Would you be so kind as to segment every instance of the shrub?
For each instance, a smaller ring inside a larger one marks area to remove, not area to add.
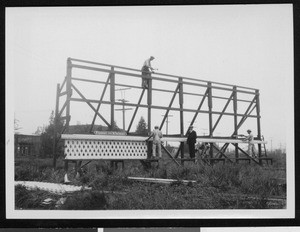
[[[99,191],[82,191],[80,192],[74,193],[73,195],[68,197],[64,205],[62,205],[61,209],[68,210],[87,210],[106,209],[108,205],[107,200],[104,193],[103,193]]]
[[[36,179],[40,177],[40,171],[38,169],[34,168],[31,167],[33,166],[26,165],[26,166],[19,167],[21,166],[15,168],[15,180],[17,181],[21,180],[26,181],[28,181]]]
[[[51,194],[45,191],[37,190],[27,190],[26,187],[19,185],[18,184],[15,188],[15,207],[21,209],[43,209],[47,208],[48,209],[53,209],[56,201],[58,197],[59,196]],[[53,199],[52,203],[47,205],[42,205],[42,203],[46,198],[50,198]]]
[[[40,171],[40,175],[39,178],[36,178],[36,181],[42,181],[54,183],[59,183],[63,182],[64,175],[64,171],[63,169],[53,170],[53,169],[48,167]]]

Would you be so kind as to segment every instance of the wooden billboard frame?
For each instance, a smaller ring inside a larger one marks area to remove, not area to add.
[[[160,73],[151,74],[151,78],[141,75],[141,70],[112,65],[72,58],[68,58],[67,63],[66,76],[62,84],[57,84],[55,115],[54,126],[54,136],[53,151],[54,155],[53,164],[55,168],[57,155],[56,152],[57,142],[63,133],[68,133],[70,124],[71,116],[70,108],[71,102],[84,102],[94,111],[94,115],[89,132],[92,133],[97,115],[108,127],[112,127],[115,119],[115,105],[135,107],[134,111],[126,132],[130,136],[130,130],[136,115],[139,108],[147,108],[148,133],[151,131],[152,109],[157,109],[166,110],[160,125],[159,130],[163,127],[170,111],[178,111],[180,116],[180,130],[177,137],[185,137],[188,131],[184,129],[184,112],[191,112],[195,114],[189,125],[193,125],[199,113],[208,115],[209,121],[209,133],[207,137],[211,139],[210,144],[212,148],[214,146],[213,141],[221,137],[214,136],[214,132],[224,115],[233,116],[233,121],[234,131],[228,136],[220,138],[229,140],[219,150],[217,147],[219,157],[229,158],[223,153],[231,143],[235,148],[235,157],[238,161],[240,148],[238,143],[234,143],[230,142],[238,132],[239,128],[243,125],[248,118],[255,118],[257,126],[257,135],[254,140],[262,141],[261,128],[260,101],[260,94],[258,89],[203,80]],[[74,84],[73,81],[77,81],[100,84],[104,85],[100,99],[87,99]],[[121,87],[128,87],[142,90],[137,103],[121,102],[116,101],[115,96],[116,86]],[[90,70],[108,74],[107,80],[95,80],[73,77],[72,72],[73,69]],[[128,77],[147,78],[149,84],[147,89],[140,86],[126,84],[116,83],[115,75],[123,75]],[[152,104],[152,96],[155,91],[172,93],[173,94],[168,106],[160,106]],[[200,97],[199,104],[197,109],[185,108],[183,99],[185,95],[190,95]],[[152,87],[153,81],[161,81],[177,84],[174,91]],[[204,93],[194,93],[184,92],[184,87],[189,85],[205,88]],[[221,111],[217,111],[213,110],[213,105],[214,99],[222,99],[227,101]],[[99,111],[102,104],[110,105],[110,119],[106,119]],[[243,114],[238,113],[238,102],[245,102],[249,105]],[[213,95],[214,88],[231,94],[229,97],[222,97]],[[179,148],[175,156],[176,159],[180,153],[182,160],[184,157],[184,142],[181,140]],[[253,96],[252,101],[238,98],[238,93],[248,94]],[[58,120],[64,120],[65,124],[61,132],[57,131]],[[109,86],[110,92],[110,101],[104,101],[103,98]],[[179,107],[172,107],[174,100],[177,95],[179,100]],[[258,143],[258,157],[262,157],[262,150],[261,143]],[[60,108],[59,103],[60,97],[66,97],[64,104]],[[200,110],[207,98],[208,110]],[[229,104],[233,104],[233,112],[226,112]],[[146,92],[147,104],[140,104]],[[72,95],[74,90],[81,98],[73,98]],[[217,120],[213,123],[213,115],[219,115]],[[211,159],[213,157],[213,148],[210,152]],[[91,103],[98,103],[96,109]],[[260,158],[256,163],[261,164]],[[245,151],[242,152],[250,157]],[[238,117],[242,118],[238,122]]]

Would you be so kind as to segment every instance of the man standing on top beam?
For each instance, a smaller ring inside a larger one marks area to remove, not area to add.
[[[142,69],[141,68],[142,74],[142,87],[144,88],[148,88],[149,84],[149,80],[151,77],[151,73],[155,73],[154,72],[153,70],[157,70],[158,69],[154,69],[151,65],[151,61],[155,59],[152,55],[151,57],[144,61],[144,63]],[[149,77],[147,78],[143,77],[145,76]]]

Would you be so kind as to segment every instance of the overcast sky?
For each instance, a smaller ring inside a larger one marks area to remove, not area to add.
[[[161,73],[170,74],[256,88],[260,90],[261,104],[261,123],[262,133],[269,142],[272,140],[273,148],[285,145],[288,137],[293,133],[293,17],[291,4],[263,5],[192,6],[102,7],[77,8],[66,7],[56,8],[38,7],[34,8],[24,7],[6,8],[6,60],[7,112],[12,116],[7,119],[7,125],[12,125],[14,116],[19,121],[20,133],[33,134],[39,126],[47,125],[51,111],[55,109],[56,84],[62,82],[66,74],[66,59],[70,57],[132,68],[140,69],[145,59],[152,55],[156,58],[152,64]],[[81,112],[78,118],[72,118],[73,123],[90,123],[92,113],[79,108],[71,108]],[[198,134],[204,133],[207,126],[198,120],[195,124]],[[170,118],[170,133],[179,123],[176,118]],[[125,98],[136,97],[134,90],[125,91]],[[117,125],[122,126],[121,112],[116,113]],[[123,98],[122,92],[116,92],[116,98]],[[153,125],[163,118],[156,117]],[[243,130],[249,127],[255,129],[252,125],[246,125]],[[187,118],[185,124],[189,123]]]

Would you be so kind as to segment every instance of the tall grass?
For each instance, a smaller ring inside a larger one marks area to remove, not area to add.
[[[77,179],[72,178],[73,184],[78,185],[84,185],[92,187],[92,191],[79,192],[67,196],[65,203],[59,208],[62,209],[153,209],[246,209],[285,208],[285,203],[271,204],[269,198],[277,196],[286,196],[286,189],[281,185],[279,179],[285,178],[285,173],[271,168],[267,170],[260,166],[253,164],[216,164],[212,166],[201,164],[185,163],[184,167],[179,167],[168,158],[163,158],[160,162],[158,168],[156,164],[146,171],[138,161],[126,161],[124,170],[120,169],[114,170],[110,167],[109,162],[100,162],[89,165],[85,168],[84,175]],[[49,161],[39,161],[36,169],[26,161],[20,161],[16,168],[15,180],[29,180],[44,181],[58,183],[62,181],[64,173],[62,167],[54,171],[50,165]],[[40,193],[33,196],[30,194],[35,194],[24,190],[16,192],[16,206],[24,208],[39,208],[38,201],[24,202],[26,198],[43,200],[46,196]],[[128,176],[177,179],[179,181],[169,185],[156,183],[156,184],[138,182],[127,179]],[[197,183],[187,185],[183,184],[180,180],[193,180]],[[282,166],[282,161],[279,162],[278,166]]]
[[[15,205],[16,209],[54,209],[56,200],[58,200],[59,196],[57,195],[52,194],[48,192],[39,190],[33,190],[35,191],[27,190],[24,186],[18,185],[15,188]],[[55,199],[52,203],[45,205],[42,204],[45,199],[47,199],[48,198]]]
[[[21,180],[26,181],[45,181],[55,183],[61,183],[63,180],[64,173],[63,168],[63,162],[60,158],[58,161],[57,169],[53,171],[53,160],[49,158],[41,159],[43,158],[25,157],[20,157],[15,159],[15,180],[17,181]]]
[[[67,198],[66,202],[62,205],[61,209],[66,210],[97,210],[106,209],[107,207],[107,200],[105,194],[100,191],[93,191],[89,192],[85,191],[86,192],[77,192],[75,193],[71,196]]]

